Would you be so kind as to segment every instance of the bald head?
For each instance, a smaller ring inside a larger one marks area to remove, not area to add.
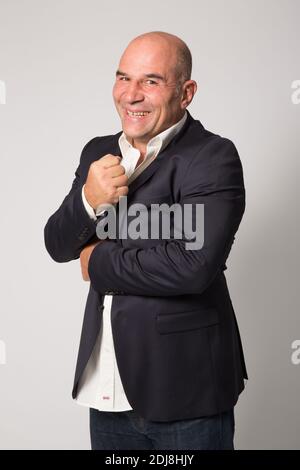
[[[190,79],[192,63],[190,51],[184,42],[178,37],[168,33],[157,31],[145,33],[133,39],[122,54],[116,74],[116,79],[113,90],[114,101],[122,122],[123,131],[132,144],[144,154],[148,142],[155,136],[177,123],[183,117],[186,108],[192,100],[197,88],[196,82]]]
[[[190,50],[184,41],[176,35],[161,31],[151,31],[153,32],[144,33],[134,38],[128,45],[128,47],[143,42],[152,43],[168,50],[169,58],[173,63],[172,65],[176,74],[176,78],[180,85],[186,81],[191,79],[192,67],[192,56]]]

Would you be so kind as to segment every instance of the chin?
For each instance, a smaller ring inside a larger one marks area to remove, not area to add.
[[[138,139],[136,138],[140,139],[147,136],[150,133],[146,130],[142,132],[140,131],[142,130],[135,130],[133,126],[131,126],[123,125],[123,130],[126,135],[131,138]]]
[[[145,139],[145,135],[143,134],[131,132],[129,132],[125,129],[123,129],[123,130],[126,135],[128,139],[138,140],[142,140]]]

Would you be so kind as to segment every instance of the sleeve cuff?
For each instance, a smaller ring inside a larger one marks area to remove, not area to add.
[[[97,220],[97,218],[94,210],[87,201],[84,193],[84,189],[85,185],[83,185],[82,190],[82,200],[85,208],[87,212],[91,219],[96,220]]]

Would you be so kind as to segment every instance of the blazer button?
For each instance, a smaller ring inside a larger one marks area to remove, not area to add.
[[[79,236],[78,235],[79,240],[84,240],[84,239],[89,232],[89,228],[87,227],[85,227],[82,231]]]

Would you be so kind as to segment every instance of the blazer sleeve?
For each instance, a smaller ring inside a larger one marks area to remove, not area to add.
[[[83,167],[88,159],[88,155],[92,148],[95,141],[100,138],[96,137],[86,144],[82,150],[79,165],[75,172],[75,177],[69,192],[62,202],[60,206],[48,220],[44,228],[44,240],[47,251],[54,260],[58,262],[67,262],[71,260],[79,258],[82,249],[92,237],[96,236],[96,222],[90,218],[84,206],[81,193],[84,182],[82,178]]]
[[[201,248],[196,250],[186,250],[186,238],[180,239],[163,240],[160,244],[152,247],[142,248],[133,248],[123,247],[118,240],[106,240],[96,246],[91,255],[88,269],[92,287],[102,295],[110,291],[121,294],[149,296],[164,296],[200,293],[204,291],[222,269],[227,258],[245,209],[245,195],[242,166],[238,153],[233,143],[229,140],[216,135],[203,149],[194,156],[186,171],[181,188],[181,204],[204,204],[204,242]]]

